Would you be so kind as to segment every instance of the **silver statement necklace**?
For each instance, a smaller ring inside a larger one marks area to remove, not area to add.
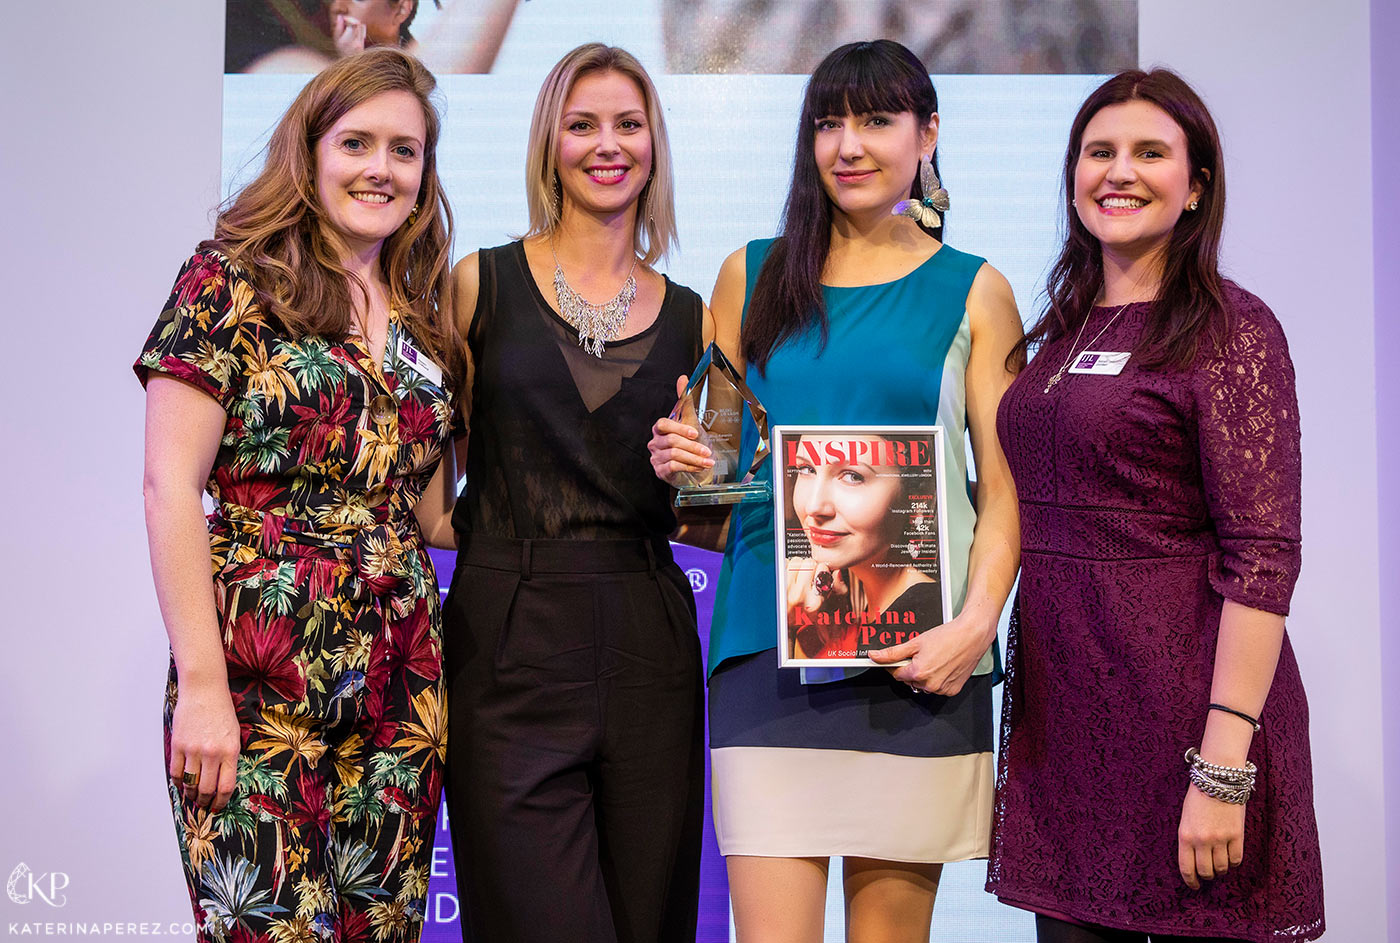
[[[551,253],[555,263],[553,282],[558,306],[562,316],[578,333],[580,347],[599,358],[603,356],[604,344],[615,340],[622,334],[630,308],[636,296],[637,290],[635,271],[637,261],[635,256],[627,278],[615,297],[597,306],[581,296],[568,284],[551,241]]]
[[[1056,383],[1063,377],[1071,364],[1077,357],[1092,347],[1125,308],[1133,302],[1128,302],[1119,307],[1082,350],[1076,351],[1088,319],[1088,315],[1081,324],[1071,348],[1069,355],[1061,366],[1049,379],[1042,392],[1048,394]]]

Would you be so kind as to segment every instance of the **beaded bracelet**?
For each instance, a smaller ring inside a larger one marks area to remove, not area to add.
[[[1242,805],[1246,804],[1251,794],[1251,789],[1246,786],[1228,786],[1210,778],[1201,770],[1193,768],[1187,772],[1193,785],[1207,796],[1228,803]]]
[[[1191,747],[1185,753],[1189,779],[1201,792],[1213,798],[1233,804],[1246,804],[1254,788],[1257,771],[1255,764],[1247,761],[1243,767],[1229,767],[1211,763],[1201,757],[1197,748]]]

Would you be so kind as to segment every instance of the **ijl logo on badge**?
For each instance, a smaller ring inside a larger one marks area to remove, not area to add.
[[[65,872],[57,871],[35,874],[24,862],[20,862],[10,875],[7,882],[7,894],[12,901],[18,904],[27,904],[37,899],[53,907],[63,907],[66,903],[66,895],[60,893],[69,885],[69,877]]]

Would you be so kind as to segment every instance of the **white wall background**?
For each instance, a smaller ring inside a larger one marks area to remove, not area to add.
[[[69,2],[12,4],[0,67],[0,165],[8,193],[0,287],[10,352],[0,417],[8,458],[0,469],[4,500],[5,658],[0,663],[0,755],[9,774],[0,778],[0,875],[24,860],[36,872],[63,871],[70,881],[62,909],[0,899],[0,933],[25,922],[180,923],[189,919],[160,769],[159,711],[166,654],[147,569],[140,491],[142,397],[128,367],[165,297],[176,265],[211,228],[210,208],[219,200],[223,0],[156,0],[146,3]],[[1370,6],[1366,0],[1233,0],[1141,0],[1141,61],[1173,65],[1203,92],[1225,134],[1230,205],[1225,262],[1236,279],[1271,302],[1289,334],[1299,375],[1305,440],[1305,564],[1290,626],[1312,702],[1314,759],[1332,941],[1384,940],[1386,903],[1380,717],[1381,682],[1377,499],[1371,191]],[[532,0],[531,14],[568,6],[567,0]],[[684,276],[704,291],[713,272]]]

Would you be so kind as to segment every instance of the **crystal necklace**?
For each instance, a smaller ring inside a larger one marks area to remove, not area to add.
[[[627,278],[615,296],[597,306],[581,296],[568,284],[551,241],[551,254],[555,263],[553,281],[557,304],[562,315],[576,330],[579,336],[579,346],[600,359],[603,355],[604,343],[616,340],[622,333],[628,313],[637,293],[635,270],[637,261],[635,256]]]
[[[1133,302],[1128,302],[1119,307],[1102,327],[1083,349],[1076,353],[1075,349],[1079,344],[1085,326],[1089,319],[1087,315],[1081,324],[1074,342],[1071,347],[1069,355],[1061,366],[1049,379],[1042,392],[1048,394],[1056,383],[1062,378],[1073,361],[1081,354],[1088,350],[1102,335],[1128,305]]]

